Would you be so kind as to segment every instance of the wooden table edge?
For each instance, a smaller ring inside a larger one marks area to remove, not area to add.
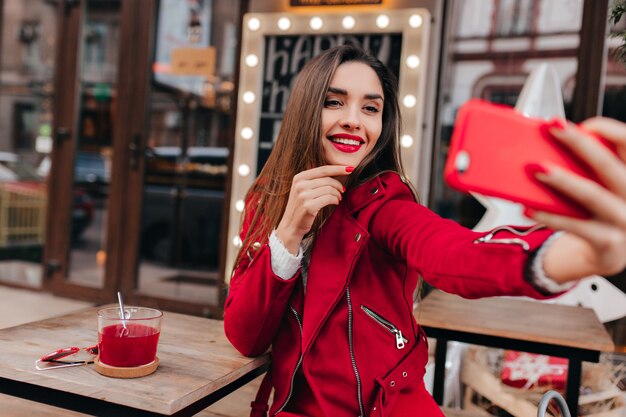
[[[584,340],[580,339],[576,340],[570,339],[567,341],[544,334],[541,334],[542,341],[538,341],[528,333],[511,331],[513,333],[503,334],[502,330],[485,328],[485,327],[461,325],[456,322],[440,320],[436,318],[432,318],[424,315],[424,310],[431,308],[428,304],[430,297],[430,302],[435,303],[451,299],[458,298],[465,302],[481,302],[481,299],[471,300],[447,293],[441,290],[436,289],[422,299],[420,304],[413,312],[414,317],[420,326],[436,328],[448,331],[477,334],[497,338],[501,338],[519,340],[531,343],[539,343],[573,349],[611,353],[616,352],[616,346],[608,333],[600,321],[598,319],[598,324],[602,326],[602,340]],[[519,299],[512,297],[512,301],[517,301],[534,302],[529,300]],[[555,304],[555,306],[571,308],[577,308],[574,306],[570,306]],[[486,297],[485,300],[496,299],[500,297]],[[592,309],[585,307],[581,307],[594,313]],[[550,305],[543,302],[543,306]]]
[[[211,392],[214,393],[229,386],[239,380],[265,366],[269,367],[270,361],[270,353],[268,352],[256,357],[245,366],[234,371],[227,375],[228,376],[237,373],[239,377],[219,387]],[[170,414],[174,414],[188,407],[201,401],[205,398],[211,395],[211,393],[207,394],[206,395],[207,387],[199,388],[191,393],[184,399],[180,399],[174,402],[175,404],[170,410]],[[201,393],[196,399],[196,393]]]

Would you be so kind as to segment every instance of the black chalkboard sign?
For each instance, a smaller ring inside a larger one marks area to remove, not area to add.
[[[309,34],[297,35],[269,35],[265,37],[265,56],[263,72],[261,111],[258,148],[257,175],[261,170],[269,155],[279,131],[283,115],[295,76],[309,60],[323,51],[335,46],[345,44],[352,44],[369,51],[390,68],[395,75],[399,75],[402,33],[377,33],[375,34],[333,34],[313,35]]]

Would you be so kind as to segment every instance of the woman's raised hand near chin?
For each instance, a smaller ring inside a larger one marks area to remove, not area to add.
[[[302,238],[309,232],[317,215],[322,208],[329,205],[338,205],[345,190],[344,185],[336,178],[348,175],[354,168],[341,165],[327,165],[301,172],[294,176],[285,212],[276,230],[278,238],[283,242],[288,251],[294,254],[298,252]]]
[[[597,117],[586,121],[582,124],[583,130],[568,125],[563,129],[552,129],[551,132],[556,139],[574,151],[577,155],[594,169],[604,186],[577,176],[566,170],[547,165],[547,172],[537,174],[537,179],[577,201],[591,213],[591,218],[583,220],[542,212],[536,212],[532,215],[533,219],[550,227],[568,232],[556,241],[546,252],[543,266],[547,275],[556,281],[562,282],[585,277],[593,274],[612,275],[621,272],[626,266],[626,124],[610,119]],[[617,151],[617,155],[588,136],[585,131],[597,134],[615,145]]]

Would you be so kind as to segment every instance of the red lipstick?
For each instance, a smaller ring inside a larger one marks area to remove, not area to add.
[[[360,137],[360,136],[348,134],[349,133],[337,133],[339,134],[334,134],[329,137],[334,138],[339,138],[356,140],[362,143],[365,141]]]
[[[348,153],[353,153],[358,151],[365,141],[359,136],[346,133],[338,133],[329,136],[328,138],[331,142],[334,147],[341,152]],[[355,142],[353,143],[343,143],[338,140],[347,140]]]

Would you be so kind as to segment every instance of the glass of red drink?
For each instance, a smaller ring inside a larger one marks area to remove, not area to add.
[[[121,317],[120,307],[110,307],[98,311],[98,341],[99,361],[104,364],[115,367],[136,367],[148,364],[155,360],[163,313],[155,309],[143,307],[124,307],[124,318]]]

